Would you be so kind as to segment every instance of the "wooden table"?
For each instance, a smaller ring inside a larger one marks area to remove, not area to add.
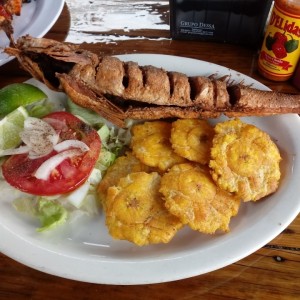
[[[34,270],[0,254],[0,299],[29,299],[33,300],[48,299],[129,299],[229,299],[300,299],[300,217],[298,216],[281,234],[253,254],[233,264],[216,271],[207,274],[173,282],[150,285],[132,286],[114,286],[98,284],[84,283],[57,277]],[[275,90],[294,93],[299,91],[289,82],[277,83],[269,81],[261,77],[257,72],[256,64],[258,51],[242,46],[208,42],[171,40],[168,25],[169,8],[168,1],[77,1],[67,0],[61,16],[46,36],[61,41],[66,40],[72,42],[90,42],[82,46],[99,54],[150,53],[168,54],[189,57],[213,62],[238,71],[258,80],[267,86]],[[13,82],[21,82],[31,77],[19,68],[18,63],[14,60],[0,67],[0,87]],[[136,23],[132,23],[130,18],[137,18]],[[142,14],[145,18],[143,23],[139,18]],[[111,23],[119,18],[119,22]]]

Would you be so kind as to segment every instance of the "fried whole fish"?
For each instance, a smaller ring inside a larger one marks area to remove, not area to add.
[[[230,117],[251,116],[259,116],[288,113],[300,113],[300,95],[285,94],[273,91],[262,91],[239,84],[229,84],[226,78],[215,79],[202,76],[195,76],[191,77],[178,72],[172,72],[152,66],[141,66],[134,62],[124,62],[115,57],[107,56],[100,57],[94,53],[81,49],[78,45],[42,38],[34,38],[27,35],[19,38],[14,45],[5,49],[6,54],[17,57],[23,69],[27,70],[32,76],[46,84],[49,88],[59,91],[63,91],[78,105],[92,109],[118,126],[123,127],[125,118],[152,120],[172,117],[183,118],[215,118],[223,114]]]

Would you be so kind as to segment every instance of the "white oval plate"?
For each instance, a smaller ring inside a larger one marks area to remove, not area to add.
[[[51,28],[54,24],[60,15],[64,5],[64,0],[56,0],[52,1],[46,0],[33,0],[29,3],[24,3],[22,7],[21,16],[14,16],[13,20],[14,36],[14,40],[21,36],[28,34],[34,37],[41,37],[45,35]],[[9,46],[9,41],[4,32],[0,30],[0,66],[4,64],[13,59],[2,51],[5,47]]]
[[[110,237],[104,224],[104,216],[102,215],[71,224],[52,232],[42,234],[35,231],[37,224],[14,211],[11,205],[11,200],[14,196],[9,190],[1,189],[0,214],[0,249],[6,255],[26,265],[41,271],[59,276],[76,280],[95,283],[128,285],[133,284],[145,284],[171,281],[191,277],[213,271],[233,263],[256,251],[274,238],[290,224],[300,211],[300,187],[299,183],[300,173],[300,141],[299,137],[300,119],[296,114],[278,116],[242,118],[244,121],[255,125],[269,133],[276,142],[280,149],[283,157],[282,170],[283,175],[279,190],[271,196],[256,203],[247,203],[243,204],[237,216],[233,218],[230,225],[231,231],[226,234],[204,235],[184,227],[169,244],[154,245],[139,247],[125,241],[115,241]],[[203,61],[166,55],[140,54],[119,56],[124,60],[133,60],[143,65],[150,64],[170,70],[183,72],[189,75],[231,75],[232,79],[250,84],[258,88],[268,89],[263,85],[246,76],[224,67]],[[45,89],[43,85],[32,81],[40,86]],[[51,91],[52,96],[56,95]]]

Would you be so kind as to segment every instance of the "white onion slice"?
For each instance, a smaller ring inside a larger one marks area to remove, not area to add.
[[[2,150],[0,152],[0,157],[8,155],[22,154],[30,152],[29,151],[29,147],[27,146],[19,146],[21,147],[8,149]]]
[[[48,154],[53,150],[53,146],[58,143],[59,139],[59,135],[51,125],[44,121],[40,119],[32,117],[28,117],[24,123],[24,130],[19,134],[22,140],[30,149],[30,157],[35,158],[44,156]]]
[[[77,140],[65,140],[61,142],[53,146],[55,147],[52,148],[58,152],[59,152],[72,148],[78,148],[84,152],[85,152],[89,150],[89,148],[84,142]]]
[[[82,154],[82,151],[78,149],[70,149],[72,150],[67,150],[59,153],[53,156],[41,164],[34,174],[35,177],[39,179],[46,180],[48,179],[52,171],[62,162],[66,159],[69,158]]]

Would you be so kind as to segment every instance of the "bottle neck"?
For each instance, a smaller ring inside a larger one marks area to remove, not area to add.
[[[300,0],[275,0],[275,4],[284,11],[291,14],[295,15],[299,15],[300,17]]]

